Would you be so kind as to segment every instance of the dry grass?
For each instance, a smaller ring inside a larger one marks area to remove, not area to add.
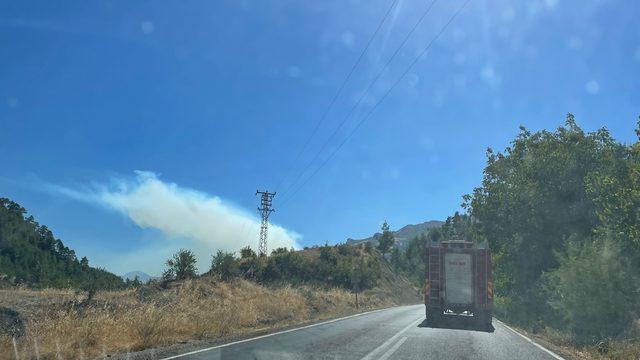
[[[640,329],[640,322],[637,329],[632,329],[627,340],[614,340],[601,342],[596,345],[591,345],[577,346],[574,342],[570,334],[547,327],[537,333],[531,333],[517,327],[519,331],[534,339],[535,341],[561,355],[567,359],[586,360],[640,360],[640,338],[637,334]]]
[[[323,290],[304,286],[294,288],[286,286],[270,288],[239,279],[231,283],[217,282],[208,277],[172,284],[166,289],[148,286],[135,290],[99,292],[91,302],[83,302],[83,295],[66,290],[0,290],[0,305],[12,308],[20,312],[26,321],[26,333],[14,342],[12,338],[0,336],[0,359],[15,359],[14,350],[17,350],[19,359],[79,359],[101,357],[106,355],[183,342],[190,340],[215,338],[263,329],[285,326],[313,320],[343,315],[356,312],[353,294],[341,289]],[[398,297],[388,296],[378,290],[366,292],[360,296],[361,310],[387,306],[402,302]]]

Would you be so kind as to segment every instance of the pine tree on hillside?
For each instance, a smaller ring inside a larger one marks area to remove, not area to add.
[[[390,227],[386,220],[381,227],[382,233],[379,239],[378,249],[383,255],[389,252],[395,241],[394,234],[390,231]]]

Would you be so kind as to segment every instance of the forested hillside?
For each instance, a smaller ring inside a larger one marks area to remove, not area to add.
[[[101,288],[118,288],[123,286],[122,278],[102,269],[90,267],[87,257],[78,260],[74,251],[65,246],[61,240],[55,238],[53,234],[46,226],[38,224],[32,216],[26,216],[26,210],[18,204],[6,198],[0,198],[0,275],[7,281],[13,283],[24,283],[30,286],[45,287],[78,287]]]

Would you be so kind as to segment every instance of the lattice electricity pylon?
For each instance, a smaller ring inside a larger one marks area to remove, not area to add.
[[[257,190],[255,195],[261,194],[261,206],[257,208],[261,215],[262,219],[260,233],[259,244],[258,251],[260,256],[267,256],[267,244],[268,222],[268,218],[271,212],[276,211],[271,206],[273,197],[276,195],[276,192],[270,193],[267,191],[261,191]]]

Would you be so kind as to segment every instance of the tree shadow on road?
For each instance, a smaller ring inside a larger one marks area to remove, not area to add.
[[[486,326],[476,323],[472,317],[456,316],[447,316],[443,319],[435,323],[427,319],[426,319],[417,326],[423,328],[446,329],[463,330],[484,332],[493,333],[495,329],[492,324],[487,328]]]

